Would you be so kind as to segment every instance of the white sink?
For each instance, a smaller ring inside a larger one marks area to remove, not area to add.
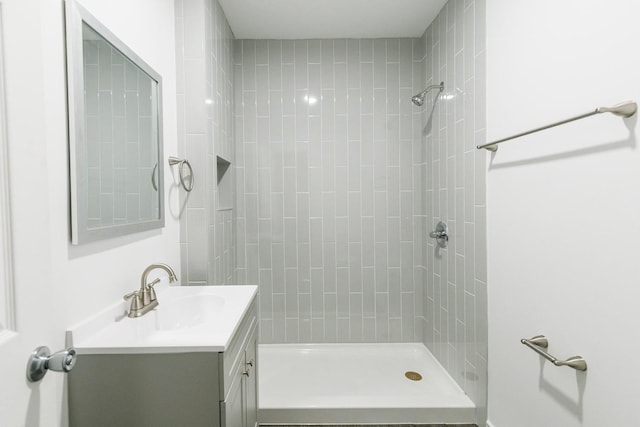
[[[94,316],[67,330],[67,345],[74,346],[79,354],[129,354],[152,353],[174,353],[208,351],[220,352],[226,350],[235,331],[254,298],[258,287],[243,285],[213,286],[167,286],[162,284],[155,287],[159,305],[142,317],[134,318],[127,318],[128,303],[117,303]]]
[[[162,307],[150,312],[155,319],[155,328],[159,331],[164,330],[187,329],[196,327],[219,320],[219,317],[225,304],[225,298],[220,295],[214,295],[201,292],[197,294],[179,296],[164,303]]]

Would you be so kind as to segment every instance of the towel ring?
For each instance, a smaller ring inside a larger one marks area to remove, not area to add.
[[[179,178],[181,186],[183,187],[185,191],[190,192],[192,191],[194,184],[194,179],[193,170],[188,160],[184,159],[180,159],[175,157],[169,157],[169,165],[172,166],[179,164]],[[185,167],[188,168],[188,181],[190,185],[187,185],[185,177]]]

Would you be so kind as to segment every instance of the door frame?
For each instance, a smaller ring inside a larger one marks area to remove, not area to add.
[[[13,268],[10,190],[9,185],[10,180],[9,167],[9,158],[7,124],[4,60],[4,36],[0,30],[0,345],[15,335],[16,324],[15,317],[14,282]],[[0,28],[5,28],[2,24],[4,18],[2,5],[0,2]]]

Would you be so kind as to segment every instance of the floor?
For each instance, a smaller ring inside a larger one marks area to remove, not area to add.
[[[474,424],[398,424],[390,425],[392,424],[377,425],[349,424],[344,424],[340,425],[322,425],[322,427],[400,427],[398,426],[405,427],[478,427]],[[268,427],[299,427],[302,425],[271,425]],[[313,425],[307,424],[306,427],[313,427]]]

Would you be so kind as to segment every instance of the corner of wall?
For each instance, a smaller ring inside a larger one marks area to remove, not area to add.
[[[233,216],[233,209],[223,209],[218,201],[220,196],[217,181],[217,154],[233,162],[233,68],[232,53],[233,35],[222,9],[217,0],[204,0],[196,2],[184,2],[176,0],[176,8],[180,10],[176,15],[178,39],[177,48],[178,64],[179,150],[180,156],[189,160],[194,168],[194,189],[189,194],[178,188],[180,194],[181,254],[183,283],[192,284],[227,284],[235,282],[235,246]]]
[[[425,52],[423,63],[424,81],[418,91],[424,90],[425,86],[444,82],[445,88],[441,96],[428,95],[429,104],[424,104],[421,140],[425,148],[424,204],[425,234],[434,229],[438,221],[444,221],[449,227],[450,240],[447,249],[439,249],[433,239],[427,238],[427,248],[423,262],[427,270],[424,298],[425,328],[423,332],[424,342],[477,406],[478,425],[483,425],[486,413],[487,379],[487,340],[486,207],[486,154],[475,149],[477,142],[484,139],[486,125],[485,108],[485,0],[461,1],[449,0],[422,36]]]

